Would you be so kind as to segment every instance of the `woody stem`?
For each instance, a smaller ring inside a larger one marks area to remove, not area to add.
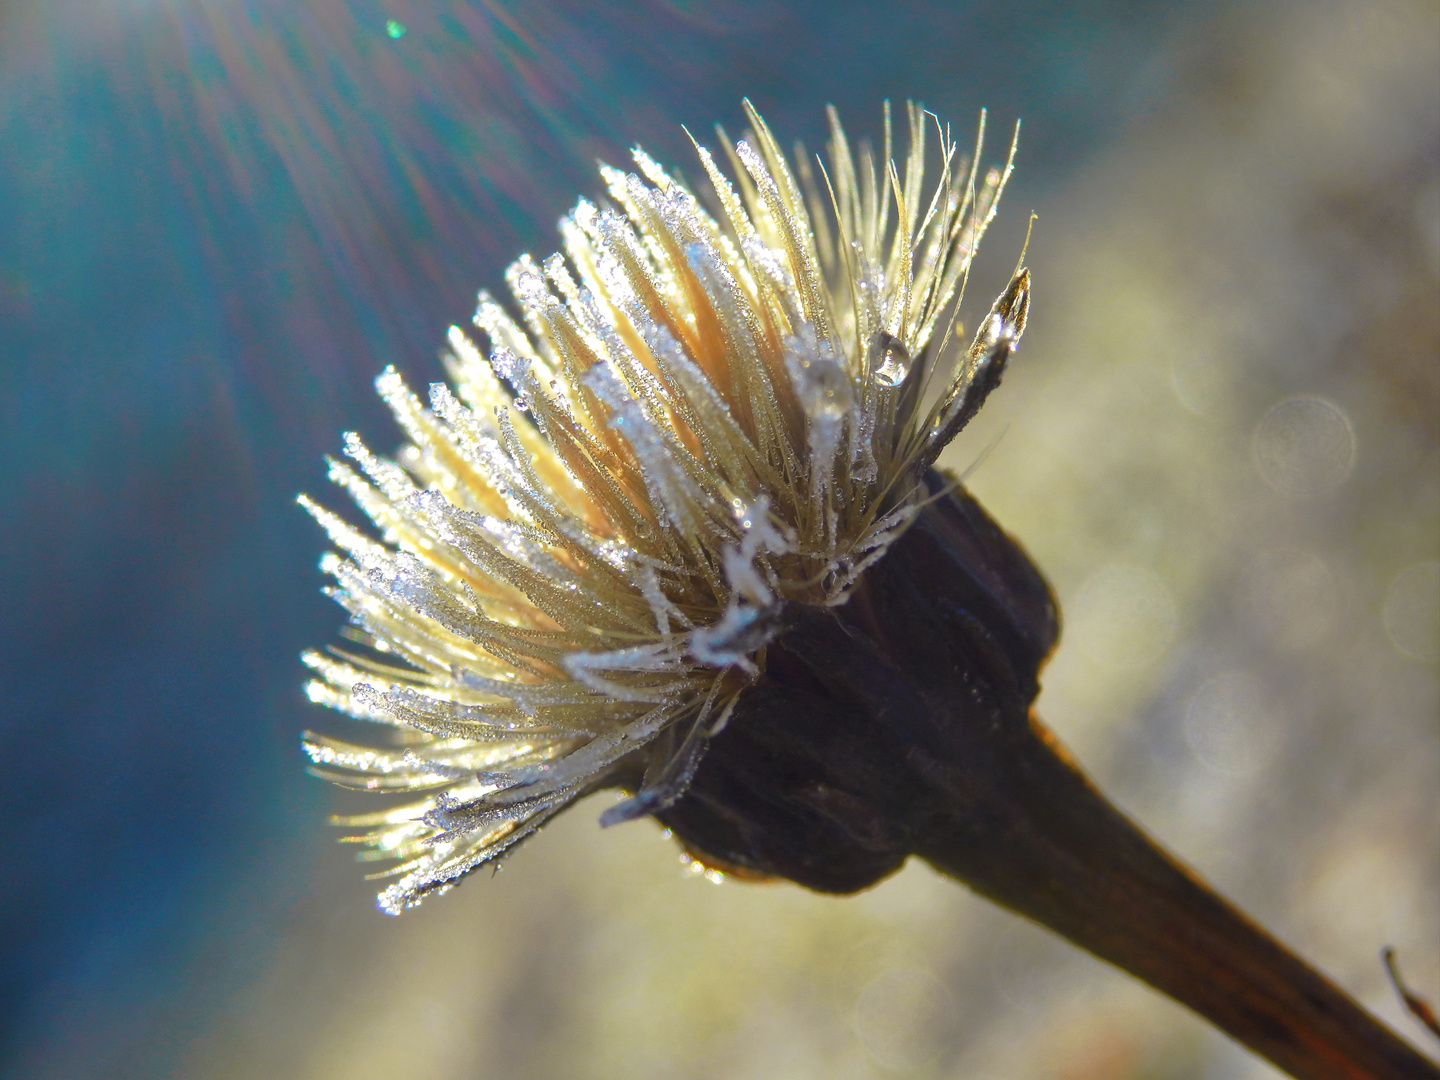
[[[992,900],[1046,926],[1176,999],[1290,1075],[1306,1080],[1436,1080],[1440,1071],[1317,971],[1216,894],[1120,813],[1091,783],[1043,726],[1033,719],[1028,726],[1017,725],[986,764],[987,778],[967,777],[967,804],[971,806],[977,780],[986,790],[984,816],[961,812],[926,836],[919,854],[934,866]]]

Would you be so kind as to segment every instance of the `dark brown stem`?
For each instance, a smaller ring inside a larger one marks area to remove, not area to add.
[[[936,831],[920,854],[939,869],[993,900],[1044,925],[1178,1000],[1289,1074],[1309,1080],[1435,1080],[1440,1070],[1373,1018],[1360,1005],[1221,898],[1210,887],[1169,856],[1100,794],[1043,727],[1033,721],[1028,733],[1011,741],[1008,766],[993,785],[984,829],[959,824],[947,832]]]
[[[976,891],[1047,927],[1175,998],[1300,1080],[1440,1080],[1440,1070],[1363,1010],[1356,1002],[1213,892],[1108,802],[1031,712],[1041,666],[1059,636],[1058,610],[1047,585],[1024,553],[963,490],[946,490],[947,478],[931,473],[932,503],[840,608],[795,604],[785,614],[783,631],[766,651],[764,675],[741,696],[727,728],[712,740],[685,796],[659,815],[703,862],[791,879],[816,890],[846,894],[873,884],[917,854]]]

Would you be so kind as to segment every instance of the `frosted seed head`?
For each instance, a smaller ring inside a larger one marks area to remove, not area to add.
[[[835,121],[825,200],[792,174],[763,120],[749,112],[755,139],[738,144],[733,178],[699,151],[721,218],[643,152],[633,153],[638,174],[602,168],[614,210],[581,199],[559,226],[566,256],[520,257],[505,271],[515,314],[485,291],[476,297],[476,341],[451,327],[446,361],[455,386],[431,385],[427,409],[390,367],[375,382],[408,438],[393,460],[376,456],[352,433],[329,474],[374,524],[378,540],[306,500],[336,549],[322,564],[361,644],[343,660],[312,657],[311,700],[404,731],[404,752],[309,741],[311,759],[358,784],[437,793],[355,823],[373,858],[397,858],[400,877],[379,899],[391,914],[438,894],[527,836],[582,791],[647,777],[606,822],[659,812],[682,798],[710,739],[721,729],[795,605],[839,604],[910,523],[923,497],[921,473],[995,383],[1025,324],[1026,287],[996,303],[941,409],[917,418],[919,352],[937,318],[953,303],[1007,173],[950,170],[926,193],[918,137],[901,185],[871,184]]]

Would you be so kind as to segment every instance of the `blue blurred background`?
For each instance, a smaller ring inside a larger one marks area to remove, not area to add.
[[[391,362],[420,384],[441,376],[436,347],[519,251],[553,251],[555,221],[579,193],[595,194],[594,159],[625,165],[632,142],[686,171],[692,158],[681,124],[713,144],[712,123],[740,128],[739,98],[748,94],[779,133],[819,147],[827,102],[859,130],[874,132],[880,98],[917,98],[964,131],[984,105],[1002,130],[1024,117],[1020,162],[987,283],[1008,270],[1031,207],[1042,209],[1036,252],[1089,249],[1073,217],[1116,187],[1170,134],[1191,131],[1213,149],[1255,144],[1251,110],[1280,110],[1285,125],[1328,124],[1363,89],[1311,111],[1265,81],[1275,65],[1329,65],[1331,53],[1276,59],[1296,35],[1330,19],[1396,45],[1407,94],[1395,167],[1414,207],[1352,232],[1340,269],[1312,286],[1321,312],[1334,287],[1365,287],[1371,253],[1419,252],[1374,289],[1422,290],[1377,348],[1400,387],[1383,421],[1412,439],[1372,484],[1395,487],[1414,536],[1393,567],[1433,565],[1435,446],[1432,259],[1437,117],[1425,36],[1435,28],[1432,4],[1309,5],[1133,2],[863,2],[485,0],[12,0],[0,10],[0,844],[0,1072],[9,1077],[291,1076],[290,1057],[265,1058],[257,1046],[304,1046],[324,1013],[313,997],[362,974],[354,951],[392,931],[323,822],[335,797],[302,771],[296,734],[319,721],[300,693],[299,651],[331,640],[341,613],[318,596],[320,536],[292,498],[324,487],[322,458],[353,427],[383,446],[395,437],[370,383]],[[461,1065],[419,1065],[411,1075],[606,1076],[565,1056],[554,990],[523,1023],[489,1004],[490,1039]],[[1037,371],[1107,363],[1104,340],[1067,329],[1078,301],[1034,320]],[[1390,751],[1433,764],[1433,659],[1396,659],[1416,686],[1408,735]],[[897,1066],[861,1021],[856,1068],[828,1075],[967,1075],[953,1049]],[[329,974],[323,988],[273,972],[336,911],[354,927],[310,959]],[[1173,589],[1181,616],[1170,656],[1208,632],[1201,585]],[[1071,1075],[1199,1076],[1186,1065],[1163,1071],[1164,1049]],[[1161,715],[1175,668],[1161,657],[1131,713]],[[460,891],[479,929],[488,889],[523,889],[524,865]],[[618,932],[572,895],[564,941]],[[1433,799],[1415,811],[1404,851],[1424,852],[1437,836]],[[1283,168],[1252,182],[1278,206],[1307,196]],[[1364,218],[1375,180],[1336,193],[1328,213]],[[1156,219],[1186,212],[1159,172],[1143,197]],[[661,1057],[633,1075],[741,1075]],[[1075,518],[1037,523],[1036,551],[1062,550]],[[753,1075],[825,1075],[801,1050]],[[1339,371],[1359,347],[1299,358],[1297,370]],[[1061,567],[1057,583],[1084,601],[1086,572]],[[515,1030],[553,1046],[538,1058],[506,1041]],[[1412,953],[1419,982],[1437,975],[1436,955]],[[1314,385],[1267,375],[1266,397]],[[1150,764],[1132,772],[1137,793],[1162,784]],[[1243,282],[1249,269],[1222,249],[1211,254]],[[1139,251],[1156,225],[1128,217]],[[1434,886],[1433,860],[1415,854],[1422,885]],[[1060,289],[1040,275],[1037,311]],[[1331,518],[1354,523],[1361,510],[1345,502]],[[1383,770],[1365,774],[1366,791],[1388,783]],[[1341,528],[1310,517],[1296,531]],[[330,1075],[321,1060],[292,1075]],[[675,974],[656,970],[657,995]],[[1304,277],[1318,261],[1288,263]]]

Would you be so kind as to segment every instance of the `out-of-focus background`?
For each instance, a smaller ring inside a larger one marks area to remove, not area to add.
[[[387,362],[422,384],[441,375],[436,346],[516,253],[554,250],[554,222],[633,141],[693,172],[682,123],[708,143],[715,120],[735,132],[748,93],[782,136],[820,145],[827,101],[860,133],[877,132],[879,99],[917,97],[964,131],[989,106],[995,154],[1023,116],[1020,166],[969,299],[981,311],[1013,266],[1032,209],[1033,318],[1012,374],[948,459],[1045,568],[1063,600],[1067,629],[1040,702],[1042,713],[1118,800],[1201,872],[1400,1030],[1424,1042],[1383,979],[1378,950],[1393,944],[1415,989],[1440,999],[1440,15],[1428,0],[1304,0],[1264,3],[664,0],[592,5],[578,0],[13,0],[0,10],[0,1074],[30,1080],[114,1077],[474,1080],[661,1078],[1225,1079],[1276,1075],[1175,1005],[917,865],[850,900],[689,875],[651,822],[598,832],[595,801],[571,810],[504,866],[397,920],[376,913],[371,885],[324,822],[340,795],[303,773],[297,733],[326,720],[301,697],[298,651],[330,641],[343,615],[318,595],[321,536],[292,503],[297,490],[324,491],[322,458],[353,427],[379,447],[399,440],[369,386]]]

